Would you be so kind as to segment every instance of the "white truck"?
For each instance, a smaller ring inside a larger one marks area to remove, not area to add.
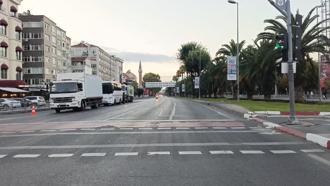
[[[57,75],[57,81],[53,82],[51,87],[50,100],[50,108],[54,110],[58,113],[62,110],[68,109],[72,109],[75,111],[83,111],[88,105],[93,109],[98,108],[102,103],[102,97],[103,99],[102,90],[102,81],[100,77],[92,75],[87,75],[83,73],[64,73]]]
[[[125,96],[125,97],[124,101],[127,102],[131,102],[129,103],[133,102],[134,98],[134,87],[131,85],[123,85],[123,89]]]

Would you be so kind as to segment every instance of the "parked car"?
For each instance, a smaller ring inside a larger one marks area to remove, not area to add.
[[[45,101],[44,97],[40,96],[26,96],[28,97],[23,98],[28,100],[31,101],[31,104],[37,106],[42,106],[46,105],[46,101]]]
[[[13,100],[19,101],[21,103],[21,107],[28,107],[32,105],[32,103],[29,99],[21,98],[16,98]]]
[[[4,98],[0,98],[0,109],[7,111],[8,110],[13,108],[17,108],[21,107],[21,103],[18,101],[11,99]]]

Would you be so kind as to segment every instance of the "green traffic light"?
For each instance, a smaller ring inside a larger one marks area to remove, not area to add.
[[[275,49],[283,49],[285,47],[282,45],[283,44],[277,43],[276,42]]]

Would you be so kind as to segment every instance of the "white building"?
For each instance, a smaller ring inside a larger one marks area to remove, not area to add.
[[[21,4],[22,0],[0,0],[0,79],[11,80],[22,80],[22,22],[18,18],[18,6]]]
[[[99,47],[85,42],[82,42],[78,44],[71,47],[71,59],[75,59],[81,57],[86,57],[85,62],[86,60],[91,62],[92,74],[100,76],[104,81],[119,81],[122,73],[122,69],[123,61],[120,59],[116,57],[111,55]],[[72,61],[72,66],[76,63]]]

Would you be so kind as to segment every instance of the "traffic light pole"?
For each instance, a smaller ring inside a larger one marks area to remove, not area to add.
[[[293,55],[293,37],[292,28],[291,9],[290,0],[287,0],[287,17],[288,37],[288,43],[289,47],[288,54],[288,72],[289,90],[290,108],[290,112],[289,121],[291,124],[295,124],[298,122],[296,117],[295,102],[295,96],[294,73],[293,62],[294,64]]]

